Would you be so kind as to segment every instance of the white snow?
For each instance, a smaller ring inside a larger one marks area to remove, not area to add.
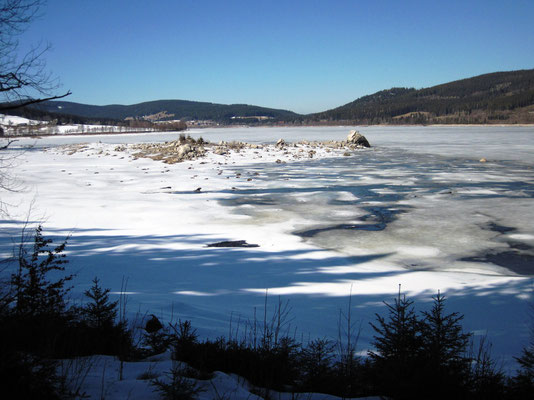
[[[95,399],[121,400],[126,398],[133,400],[155,400],[161,398],[150,384],[150,379],[169,380],[168,374],[173,366],[186,367],[183,363],[172,363],[169,351],[140,362],[124,362],[122,379],[120,379],[120,362],[113,357],[105,356],[86,357],[74,360],[65,360],[57,371],[62,375],[68,377],[68,381],[72,382],[71,389],[79,389],[79,393],[86,395],[88,399]],[[211,378],[206,380],[197,380],[189,378],[189,382],[195,382],[200,391],[196,398],[200,400],[227,399],[238,400],[260,400],[264,398],[253,393],[254,387],[245,380],[235,375],[215,372]],[[336,400],[340,397],[316,393],[288,393],[269,391],[270,398],[278,400],[290,400],[296,397],[312,400]],[[366,397],[359,400],[378,400],[380,397]]]
[[[46,234],[58,241],[68,235],[69,271],[77,273],[72,301],[78,301],[95,276],[115,293],[120,293],[123,279],[127,280],[129,314],[152,312],[165,321],[190,319],[202,337],[227,335],[231,313],[244,321],[253,319],[254,309],[262,310],[268,292],[268,313],[272,312],[279,296],[290,301],[293,317],[289,330],[303,336],[337,338],[339,309],[345,309],[352,290],[353,318],[361,323],[359,350],[365,352],[373,337],[368,325],[376,312],[386,312],[382,300],[392,301],[401,283],[403,291],[415,298],[419,309],[425,309],[439,289],[448,297],[448,310],[465,313],[465,330],[487,332],[495,354],[509,370],[515,368],[513,358],[528,341],[529,323],[528,311],[533,279],[491,263],[468,259],[486,251],[510,251],[509,239],[532,246],[534,216],[532,155],[534,151],[534,128],[366,127],[360,129],[374,147],[344,158],[341,153],[318,150],[315,159],[300,161],[278,149],[248,150],[226,156],[211,155],[205,159],[171,165],[132,156],[131,151],[115,151],[116,144],[174,140],[179,133],[54,137],[21,140],[8,153],[18,157],[11,171],[26,190],[2,193],[2,202],[9,205],[9,218],[2,223],[0,248],[5,256],[11,252],[11,238],[18,236],[23,221],[42,222]],[[328,128],[255,128],[194,130],[187,133],[212,141],[244,140],[255,143],[321,139],[345,140],[349,127]],[[361,225],[380,222],[375,215],[362,220],[372,209],[387,204],[402,211],[381,230],[331,230],[306,238],[293,233],[340,224]],[[245,240],[258,248],[209,248],[205,245],[224,240]],[[85,148],[71,155],[58,145],[89,142]],[[492,222],[516,230],[501,234],[486,227]],[[483,164],[477,161],[483,156],[489,161]]]
[[[40,121],[32,120],[23,117],[15,116],[0,114],[0,125],[19,125],[23,124],[32,125],[40,123]]]
[[[5,135],[22,137],[20,136],[31,135],[37,136],[42,135],[78,135],[89,134],[108,133],[135,132],[146,132],[147,128],[134,128],[123,126],[92,124],[71,124],[57,125],[48,121],[31,120],[23,117],[0,114],[0,125],[4,130]]]

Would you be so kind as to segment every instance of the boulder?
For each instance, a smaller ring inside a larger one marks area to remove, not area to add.
[[[228,154],[228,152],[224,147],[220,146],[216,148],[215,149],[213,152],[214,154],[219,155],[224,155]]]
[[[358,131],[354,130],[351,130],[347,138],[347,141],[351,144],[363,147],[371,147],[365,136],[361,135]]]
[[[192,150],[191,146],[189,144],[185,144],[180,146],[177,148],[177,156],[180,158],[184,158],[184,156]]]
[[[283,148],[286,144],[284,140],[285,139],[280,138],[276,143],[276,147],[281,148]]]

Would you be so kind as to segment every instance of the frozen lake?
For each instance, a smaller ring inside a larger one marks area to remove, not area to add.
[[[377,126],[357,127],[340,127],[271,128],[226,128],[192,129],[185,132],[196,138],[201,137],[211,142],[228,141],[240,141],[252,143],[275,143],[280,137],[290,141],[298,141],[345,140],[349,129],[357,129],[368,138],[372,145],[378,147],[392,147],[417,152],[478,158],[490,156],[494,159],[521,159],[528,162],[532,157],[534,127],[496,126],[474,126],[386,127]],[[34,145],[38,147],[87,142],[98,142],[114,144],[172,141],[178,138],[179,133],[148,133],[144,134],[100,135],[44,137],[40,139],[20,139],[18,145]]]
[[[16,179],[24,184],[24,192],[3,194],[4,202],[18,206],[2,229],[5,252],[34,198],[32,220],[44,220],[45,230],[58,239],[70,232],[69,257],[77,275],[73,296],[80,295],[96,274],[108,288],[118,292],[123,278],[128,279],[129,308],[154,313],[165,319],[190,319],[203,335],[229,335],[229,320],[250,321],[255,311],[262,313],[266,291],[269,295],[269,313],[279,298],[292,306],[291,330],[304,337],[337,337],[339,310],[347,307],[350,292],[353,296],[353,314],[362,330],[359,348],[365,352],[372,335],[368,325],[376,312],[384,312],[383,300],[391,301],[401,283],[403,291],[416,299],[419,310],[427,307],[431,296],[439,290],[449,298],[449,310],[465,313],[464,327],[478,336],[488,335],[507,369],[528,339],[529,321],[528,312],[534,271],[534,127],[356,127],[374,147],[346,157],[341,156],[274,163],[275,158],[252,159],[253,153],[235,154],[229,158],[169,165],[112,152],[115,144],[175,140],[179,133],[57,137],[19,140],[11,153],[18,153]],[[352,127],[315,127],[311,128],[235,128],[192,130],[186,133],[214,142],[235,140],[256,143],[272,143],[281,137],[288,142],[304,140],[344,140]],[[257,249],[206,249],[208,242],[240,239],[261,245]],[[91,142],[88,151],[70,156],[52,149],[60,144]],[[192,193],[201,186],[202,193]]]

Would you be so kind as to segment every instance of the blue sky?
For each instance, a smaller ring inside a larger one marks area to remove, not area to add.
[[[309,0],[305,1],[161,0],[144,1],[132,0],[49,0],[40,17],[21,38],[21,44],[48,42],[54,47],[46,56],[48,68],[61,79],[64,88],[74,92],[67,100],[92,104],[129,104],[158,99],[178,99],[224,103],[245,103],[309,113],[334,108],[364,95],[395,86],[420,88],[490,72],[534,68],[534,0],[491,1],[425,1]]]

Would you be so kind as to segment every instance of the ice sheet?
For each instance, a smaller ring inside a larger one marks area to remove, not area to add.
[[[528,339],[528,310],[532,276],[527,267],[533,244],[533,172],[534,136],[532,128],[382,128],[361,128],[374,147],[349,157],[320,151],[315,159],[295,161],[275,149],[257,154],[252,151],[172,165],[134,157],[114,149],[116,143],[174,140],[179,134],[82,136],[19,140],[9,154],[18,155],[13,172],[25,191],[2,193],[2,201],[10,205],[10,219],[2,222],[2,253],[10,255],[13,237],[19,237],[21,221],[43,222],[46,234],[58,240],[69,234],[69,271],[77,273],[72,301],[78,301],[95,276],[117,293],[126,278],[130,312],[152,312],[164,319],[191,319],[202,335],[227,335],[230,316],[250,319],[263,308],[266,292],[270,314],[279,296],[290,301],[294,317],[289,328],[303,335],[337,337],[338,310],[347,308],[349,293],[353,293],[354,319],[361,322],[360,348],[363,352],[372,338],[368,324],[377,312],[385,312],[382,300],[393,300],[399,285],[424,308],[439,288],[449,299],[449,308],[465,314],[465,329],[474,332],[486,331],[494,344],[494,351],[510,365]],[[210,140],[272,142],[282,137],[287,141],[306,139],[345,139],[348,127],[331,128],[259,129],[221,129],[189,132]],[[206,248],[207,244],[225,240],[246,240],[259,248]],[[68,155],[55,148],[57,144],[91,142],[86,151]],[[278,157],[288,163],[275,164]],[[482,154],[488,162],[478,162]]]

